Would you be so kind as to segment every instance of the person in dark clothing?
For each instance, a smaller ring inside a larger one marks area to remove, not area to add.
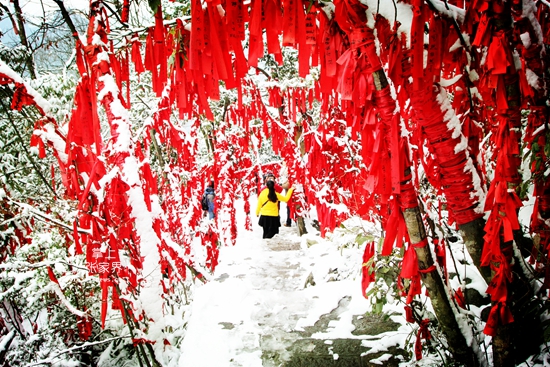
[[[211,181],[209,185],[207,187],[204,194],[206,196],[208,204],[208,211],[207,209],[209,219],[214,219],[215,217],[215,206],[214,202],[215,194],[214,185],[214,181]]]
[[[287,227],[291,227],[292,220],[291,219],[290,203],[291,203],[289,198],[289,202],[286,203],[286,211],[287,217],[284,226]],[[289,183],[287,181],[287,183],[282,185],[282,188],[286,191],[288,191],[289,187]]]

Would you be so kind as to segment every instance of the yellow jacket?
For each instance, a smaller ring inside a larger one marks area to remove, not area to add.
[[[267,216],[279,216],[279,203],[270,201],[268,198],[269,189],[265,187],[265,189],[261,191],[260,195],[258,197],[258,202],[256,212],[256,216],[260,215]],[[277,194],[278,201],[288,202],[293,192],[292,188],[287,191],[285,196],[279,193],[275,193]]]

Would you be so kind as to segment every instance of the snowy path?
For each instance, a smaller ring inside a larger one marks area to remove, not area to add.
[[[182,354],[179,367],[209,367],[266,366],[262,362],[262,355],[277,354],[285,358],[285,351],[300,335],[304,328],[311,327],[322,316],[337,308],[340,301],[345,298],[350,301],[345,310],[318,338],[355,338],[351,321],[352,315],[362,315],[367,309],[367,302],[360,294],[360,284],[357,280],[325,281],[331,274],[331,266],[344,266],[333,254],[335,250],[329,245],[317,244],[308,248],[305,238],[298,237],[296,228],[281,227],[281,234],[270,240],[262,240],[257,228],[245,238],[238,239],[237,246],[221,248],[219,264],[212,280],[196,291],[189,315],[186,335],[182,344]],[[315,278],[316,286],[304,287],[311,274]],[[362,261],[360,255],[356,261]]]
[[[309,366],[310,356],[328,359],[327,366],[334,360],[350,357],[358,359],[358,364],[363,365],[364,350],[375,353],[381,365],[392,356],[386,350],[403,342],[404,334],[397,336],[386,332],[395,324],[381,322],[364,314],[369,310],[369,302],[361,294],[361,280],[362,250],[356,246],[350,246],[334,243],[312,234],[299,237],[296,227],[289,228],[281,227],[281,233],[271,240],[261,240],[261,228],[255,225],[252,232],[240,232],[235,246],[221,248],[218,266],[210,281],[196,289],[190,309],[185,316],[187,330],[181,345],[180,367],[271,367],[284,365],[297,356],[307,361],[289,365]],[[368,334],[373,325],[378,328],[375,334]],[[340,347],[346,339],[345,348],[353,344],[350,350]],[[360,331],[355,329],[361,323]]]

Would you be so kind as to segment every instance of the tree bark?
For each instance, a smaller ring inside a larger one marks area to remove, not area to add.
[[[468,345],[455,316],[448,293],[440,274],[437,270],[425,272],[421,272],[421,278],[429,293],[429,296],[440,326],[448,341],[449,348],[458,363],[468,366],[477,366],[479,363],[472,349]],[[422,220],[419,207],[409,209],[405,209],[403,213],[412,245],[413,245],[418,259],[418,264],[421,271],[428,269],[434,265],[434,261],[432,255],[428,246],[414,246],[426,239],[426,232]]]
[[[78,33],[74,24],[67,10],[66,9],[62,0],[53,0],[57,5],[58,6],[67,25],[71,31],[74,38],[78,40]]]
[[[513,347],[512,328],[510,323],[506,325],[499,325],[496,334],[493,338],[492,342],[493,352],[493,366],[498,367],[515,367]]]
[[[428,290],[430,299],[441,329],[446,336],[448,341],[449,348],[456,361],[468,366],[477,366],[478,362],[473,350],[468,345],[464,336],[458,323],[442,277],[435,264],[428,244],[418,246],[427,238],[426,232],[418,204],[415,207],[402,209],[403,214],[411,243],[416,253],[421,274],[422,281]],[[377,90],[381,90],[388,87],[387,79],[383,69],[373,73],[374,84]],[[410,177],[407,181],[401,182],[401,193],[405,192],[410,184]],[[381,119],[385,121],[389,121],[388,116],[382,116]],[[395,150],[392,154],[399,154]],[[432,268],[435,270],[429,271],[425,271]],[[382,111],[380,115],[385,115]],[[403,177],[408,177],[405,173]]]
[[[464,243],[473,262],[480,272],[482,276],[488,284],[491,280],[492,276],[490,268],[487,266],[481,266],[481,258],[484,242],[483,238],[484,234],[485,218],[478,218],[473,221],[459,225],[459,230]]]
[[[299,231],[299,235],[302,236],[305,234],[307,234],[307,230],[305,226],[305,223],[303,217],[297,217],[296,220],[297,226]]]

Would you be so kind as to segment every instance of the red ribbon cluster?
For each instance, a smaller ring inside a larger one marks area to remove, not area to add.
[[[485,227],[484,246],[482,256],[482,266],[491,266],[494,275],[487,291],[491,296],[493,304],[484,332],[493,336],[498,325],[512,322],[513,318],[508,305],[508,285],[511,281],[511,272],[512,254],[510,250],[503,251],[503,244],[513,242],[513,231],[520,229],[517,213],[522,204],[517,195],[515,189],[521,181],[519,170],[521,159],[519,151],[521,120],[520,114],[521,100],[517,94],[509,92],[523,90],[526,102],[531,94],[525,78],[525,70],[517,70],[513,58],[513,52],[510,34],[506,28],[497,28],[492,20],[507,17],[506,4],[482,2],[473,11],[478,13],[481,20],[473,45],[477,47],[486,47],[487,57],[482,70],[480,82],[478,87],[485,103],[494,105],[496,113],[496,125],[492,127],[493,133],[492,141],[497,153],[494,177],[486,197],[485,210],[491,210]]]
[[[4,233],[12,233],[12,236],[7,236],[4,240],[4,244],[0,250],[0,264],[4,263],[9,257],[13,256],[17,248],[23,245],[31,243],[32,223],[19,219],[20,215],[20,211],[12,205],[11,206],[8,198],[9,193],[7,191],[5,197],[4,195],[0,201],[0,216],[3,218],[3,222],[0,228]]]
[[[414,119],[421,129],[423,139],[427,139],[428,155],[423,154],[423,149],[419,149],[421,160],[431,184],[445,195],[450,213],[450,224],[454,221],[459,225],[465,224],[484,216],[479,209],[480,198],[479,175],[470,156],[466,139],[460,130],[459,126],[451,127],[447,126],[451,118],[455,119],[455,124],[459,123],[458,117],[453,112],[449,102],[446,107],[440,104],[440,100],[447,101],[446,93],[435,86],[428,85],[430,87],[411,93],[411,104],[414,110]],[[474,187],[477,178],[478,187]]]
[[[309,173],[308,198],[315,205],[323,236],[327,231],[331,231],[350,215],[346,212],[337,210],[338,205],[352,203],[351,198],[347,198],[341,194],[343,190],[352,190],[357,176],[353,173],[354,167],[352,146],[346,146],[347,137],[344,133],[345,126],[343,121],[330,123],[322,121],[316,132],[306,132],[309,149],[307,168]],[[352,204],[357,207],[357,202]]]
[[[418,323],[419,326],[415,343],[415,356],[417,360],[422,360],[422,340],[430,341],[432,338],[431,332],[430,332],[428,327],[430,323],[430,319],[420,319],[420,317],[416,315],[412,307],[408,305],[405,306],[406,321],[410,323]]]
[[[208,100],[218,100],[220,80],[229,88],[238,87],[237,107],[228,108],[227,118],[211,135],[215,164],[204,169],[202,177],[216,177],[220,194],[217,203],[234,219],[235,208],[225,206],[237,196],[239,178],[251,183],[252,169],[247,131],[272,137],[274,151],[285,159],[292,182],[306,183],[306,193],[295,197],[304,209],[309,201],[316,205],[323,230],[332,229],[350,214],[358,213],[364,217],[380,216],[386,233],[382,254],[386,255],[408,238],[401,210],[417,207],[417,194],[411,182],[418,178],[408,172],[418,153],[433,186],[446,195],[454,222],[460,225],[478,218],[475,176],[479,175],[479,187],[484,184],[482,165],[475,161],[479,151],[480,130],[475,121],[487,121],[497,151],[495,176],[486,201],[486,210],[491,210],[482,262],[495,267],[497,275],[489,290],[495,304],[491,320],[506,319],[506,285],[509,280],[508,256],[500,250],[501,237],[510,241],[514,230],[519,228],[516,211],[521,204],[513,190],[519,182],[520,104],[536,103],[542,92],[534,90],[527,79],[527,68],[542,75],[546,66],[540,62],[541,41],[530,47],[518,45],[505,30],[497,29],[492,19],[503,15],[507,3],[483,0],[467,3],[464,31],[474,34],[473,46],[487,49],[485,64],[463,47],[453,47],[459,39],[449,23],[431,12],[420,0],[412,0],[413,17],[410,40],[396,34],[396,26],[377,14],[373,28],[367,27],[366,6],[357,0],[334,1],[335,13],[331,19],[316,5],[306,10],[302,1],[253,0],[248,7],[241,2],[207,1],[204,8],[199,0],[192,1],[191,32],[179,18],[172,32],[167,32],[160,7],[145,40],[145,59],[142,63],[139,38],[128,39],[131,55],[126,50],[115,58],[112,47],[91,43],[95,35],[106,45],[109,28],[103,8],[94,2],[87,45],[77,44],[77,63],[82,79],[75,98],[75,109],[69,123],[66,159],[57,152],[68,196],[80,200],[80,227],[87,230],[81,240],[110,266],[121,259],[97,253],[97,243],[110,243],[114,227],[120,246],[129,246],[130,254],[138,254],[139,239],[127,234],[134,224],[126,192],[136,187],[118,175],[105,186],[105,200],[100,204],[94,195],[107,171],[116,167],[122,170],[126,159],[135,159],[141,169],[139,186],[148,210],[157,191],[156,180],[168,194],[162,205],[169,218],[165,223],[157,219],[152,223],[159,238],[164,231],[175,233],[179,217],[173,206],[181,205],[185,198],[196,197],[202,186],[194,181],[177,189],[173,178],[156,177],[149,167],[147,152],[153,141],[144,138],[144,145],[121,150],[104,149],[99,133],[98,102],[105,106],[113,142],[121,142],[122,122],[110,106],[115,102],[129,109],[129,58],[137,72],[151,71],[154,92],[162,97],[148,132],[154,132],[160,143],[173,149],[183,159],[167,163],[171,172],[182,173],[197,172],[193,156],[198,146],[185,143],[184,134],[170,122],[169,110],[175,103],[182,117],[203,114],[212,119]],[[270,89],[269,103],[280,110],[279,122],[268,114],[259,91],[242,81],[250,66],[258,66],[258,59],[263,56],[263,33],[265,29],[268,52],[281,62],[280,36],[284,45],[299,49],[299,75],[306,76],[310,66],[320,65],[320,78],[313,91],[300,88]],[[539,182],[536,187],[537,203],[531,230],[543,231],[548,204],[548,186]],[[546,111],[534,109],[529,121],[532,150],[544,141]],[[322,100],[323,122],[313,134],[306,113],[312,98]],[[415,249],[411,245],[406,249],[402,278],[418,279],[420,270],[414,267]],[[166,266],[181,258],[177,251],[161,240],[158,250]],[[97,90],[106,86],[99,77],[114,76],[119,92],[102,94],[103,100],[97,101]],[[477,87],[485,104],[494,106],[496,112],[469,110],[481,101],[467,93],[472,85]],[[519,30],[534,36],[532,21],[512,11]],[[34,102],[24,89],[17,85],[13,108]],[[550,21],[540,6],[537,14],[546,42],[550,37]],[[236,231],[234,220],[221,235],[223,242],[234,242]],[[387,63],[397,95],[394,99],[381,68]],[[203,237],[209,244],[209,266],[216,266],[213,238]],[[298,153],[298,132],[309,154],[306,163]],[[406,122],[412,130],[410,137],[419,148],[411,153],[404,127]],[[193,226],[201,220],[197,200],[191,205]],[[249,34],[248,61],[242,48],[247,21]],[[517,85],[525,99],[520,100],[505,91]],[[465,70],[480,70],[480,81],[469,80]],[[512,46],[519,52],[522,68],[516,71]],[[44,143],[38,133],[32,142],[44,154]],[[247,125],[256,117],[265,122],[260,129]],[[121,273],[133,285],[138,275]],[[452,90],[454,98],[451,104],[442,89]],[[442,78],[456,80],[452,86],[443,87]],[[240,132],[229,128],[229,121],[238,122]],[[246,200],[252,189],[251,184],[242,188]],[[49,120],[36,122],[37,134]],[[374,29],[382,47],[377,55]],[[178,238],[188,252],[189,238]],[[243,104],[244,93],[248,93],[253,103]],[[336,210],[340,204],[352,210],[348,213]],[[124,82],[127,86],[126,101],[120,91]],[[429,45],[424,44],[426,24],[429,32]],[[174,55],[174,64],[167,65],[167,55]],[[426,143],[430,154],[421,154]],[[329,187],[328,192],[319,192],[320,187]],[[102,213],[100,219],[87,213]],[[106,51],[110,58],[97,57]],[[139,258],[135,258],[135,268],[139,269]],[[538,150],[538,159],[547,160]],[[373,256],[371,247],[364,255]],[[367,274],[365,285],[373,279]],[[542,236],[547,248],[548,236]],[[424,60],[425,45],[429,53]],[[350,127],[352,140],[346,135]]]
[[[532,109],[528,118],[528,122],[525,134],[528,138],[528,147],[531,152],[531,171],[534,178],[534,189],[533,194],[536,199],[533,208],[533,212],[531,216],[530,231],[539,235],[540,245],[533,247],[533,251],[530,261],[537,269],[546,268],[545,272],[544,289],[550,289],[550,268],[547,267],[548,261],[548,254],[550,247],[550,228],[546,221],[550,216],[550,183],[545,176],[545,171],[547,168],[545,164],[549,159],[546,155],[544,147],[548,144],[547,139],[546,106]]]

